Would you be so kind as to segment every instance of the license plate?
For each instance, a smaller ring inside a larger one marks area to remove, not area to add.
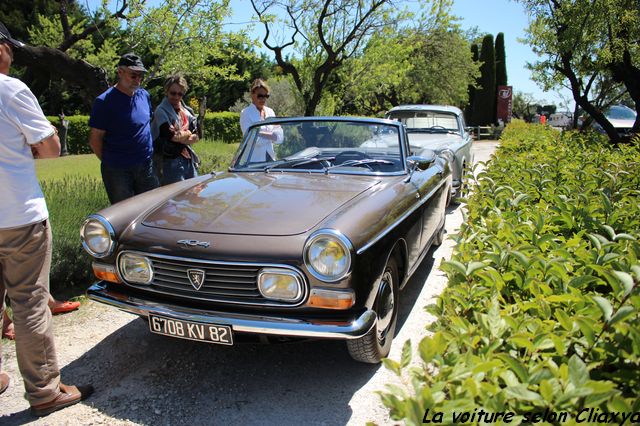
[[[207,324],[180,320],[157,316],[153,315],[149,315],[149,321],[150,331],[153,333],[185,339],[225,345],[233,345],[232,329],[228,326]]]

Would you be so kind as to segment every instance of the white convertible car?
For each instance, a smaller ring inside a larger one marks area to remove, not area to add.
[[[402,105],[393,108],[386,113],[386,118],[402,122],[406,128],[411,149],[417,153],[424,148],[439,152],[449,150],[453,156],[452,173],[453,181],[452,200],[463,196],[465,186],[464,181],[465,175],[473,163],[473,154],[471,148],[473,139],[471,135],[466,129],[463,113],[459,108],[451,106],[433,105]]]

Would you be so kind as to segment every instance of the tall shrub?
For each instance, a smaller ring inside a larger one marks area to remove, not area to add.
[[[477,125],[489,125],[493,123],[494,113],[496,106],[496,84],[495,61],[494,42],[493,35],[487,34],[483,39],[480,54],[480,60],[482,64],[480,68],[480,88],[477,89],[473,106],[473,122]]]
[[[506,57],[504,37],[504,33],[501,32],[497,34],[495,42],[495,53],[496,75],[496,91],[495,98],[497,102],[498,96],[497,90],[500,85],[506,86],[508,83],[506,63]],[[494,122],[497,122],[497,108],[494,108]]]
[[[476,87],[479,83],[478,79],[475,79],[474,84],[470,84],[468,87],[468,102],[465,108],[465,116],[467,124],[475,125],[474,117],[472,116],[473,106],[476,94],[477,89]],[[475,63],[479,61],[479,49],[477,44],[473,43],[471,46],[472,59]]]

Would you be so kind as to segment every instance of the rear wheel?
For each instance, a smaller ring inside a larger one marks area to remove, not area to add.
[[[373,364],[378,363],[389,354],[397,323],[398,309],[398,283],[399,279],[397,259],[392,255],[389,259],[385,268],[379,288],[374,308],[377,315],[377,321],[375,326],[364,336],[360,338],[352,340],[347,340],[347,346],[349,353],[353,359],[360,362]]]

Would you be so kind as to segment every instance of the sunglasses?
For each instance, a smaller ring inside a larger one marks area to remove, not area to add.
[[[168,95],[182,97],[186,94],[183,92],[179,92],[172,91],[168,92],[170,94]]]
[[[259,94],[255,96],[259,99],[267,99],[271,96],[268,94]]]
[[[144,73],[140,73],[130,72],[128,74],[130,78],[135,79],[143,79],[144,77]]]

